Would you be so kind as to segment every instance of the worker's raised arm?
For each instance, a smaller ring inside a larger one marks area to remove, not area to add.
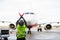
[[[23,17],[21,17],[17,20],[16,25],[20,22],[18,21]]]

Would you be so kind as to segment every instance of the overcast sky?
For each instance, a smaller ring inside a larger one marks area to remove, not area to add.
[[[33,17],[33,15],[30,17],[27,16],[29,15],[24,15],[24,18],[28,20],[29,17],[29,19],[32,18],[35,20],[36,19],[38,23],[43,22],[47,22],[60,21],[60,0],[0,0],[0,20],[5,20],[13,22],[14,21],[15,23],[18,19],[19,18],[19,14],[17,13],[21,12],[19,13],[31,12],[35,13]],[[27,19],[27,17],[28,17],[28,18]]]

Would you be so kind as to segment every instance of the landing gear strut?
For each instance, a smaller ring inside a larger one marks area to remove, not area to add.
[[[31,29],[30,31],[31,27],[30,29],[29,27],[28,34],[31,34]]]
[[[40,23],[37,31],[40,32],[38,31],[42,32],[41,24]]]
[[[28,34],[28,38],[32,37],[31,36],[31,32],[30,27],[27,33]]]
[[[28,34],[31,34],[31,31],[29,29]]]

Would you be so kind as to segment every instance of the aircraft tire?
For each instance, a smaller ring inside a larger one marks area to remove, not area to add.
[[[41,27],[39,30],[38,28],[38,33],[39,31],[42,32],[42,31]]]

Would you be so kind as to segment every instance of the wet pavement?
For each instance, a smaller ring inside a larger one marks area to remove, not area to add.
[[[50,30],[41,32],[33,31],[32,30],[32,34],[30,38],[28,37],[27,36],[26,40],[60,40],[60,31],[56,30]],[[12,36],[12,35],[7,39],[12,40],[16,40],[16,36]]]
[[[32,32],[32,34],[31,38],[27,38],[27,40],[60,40],[60,31],[45,31],[41,32]]]

